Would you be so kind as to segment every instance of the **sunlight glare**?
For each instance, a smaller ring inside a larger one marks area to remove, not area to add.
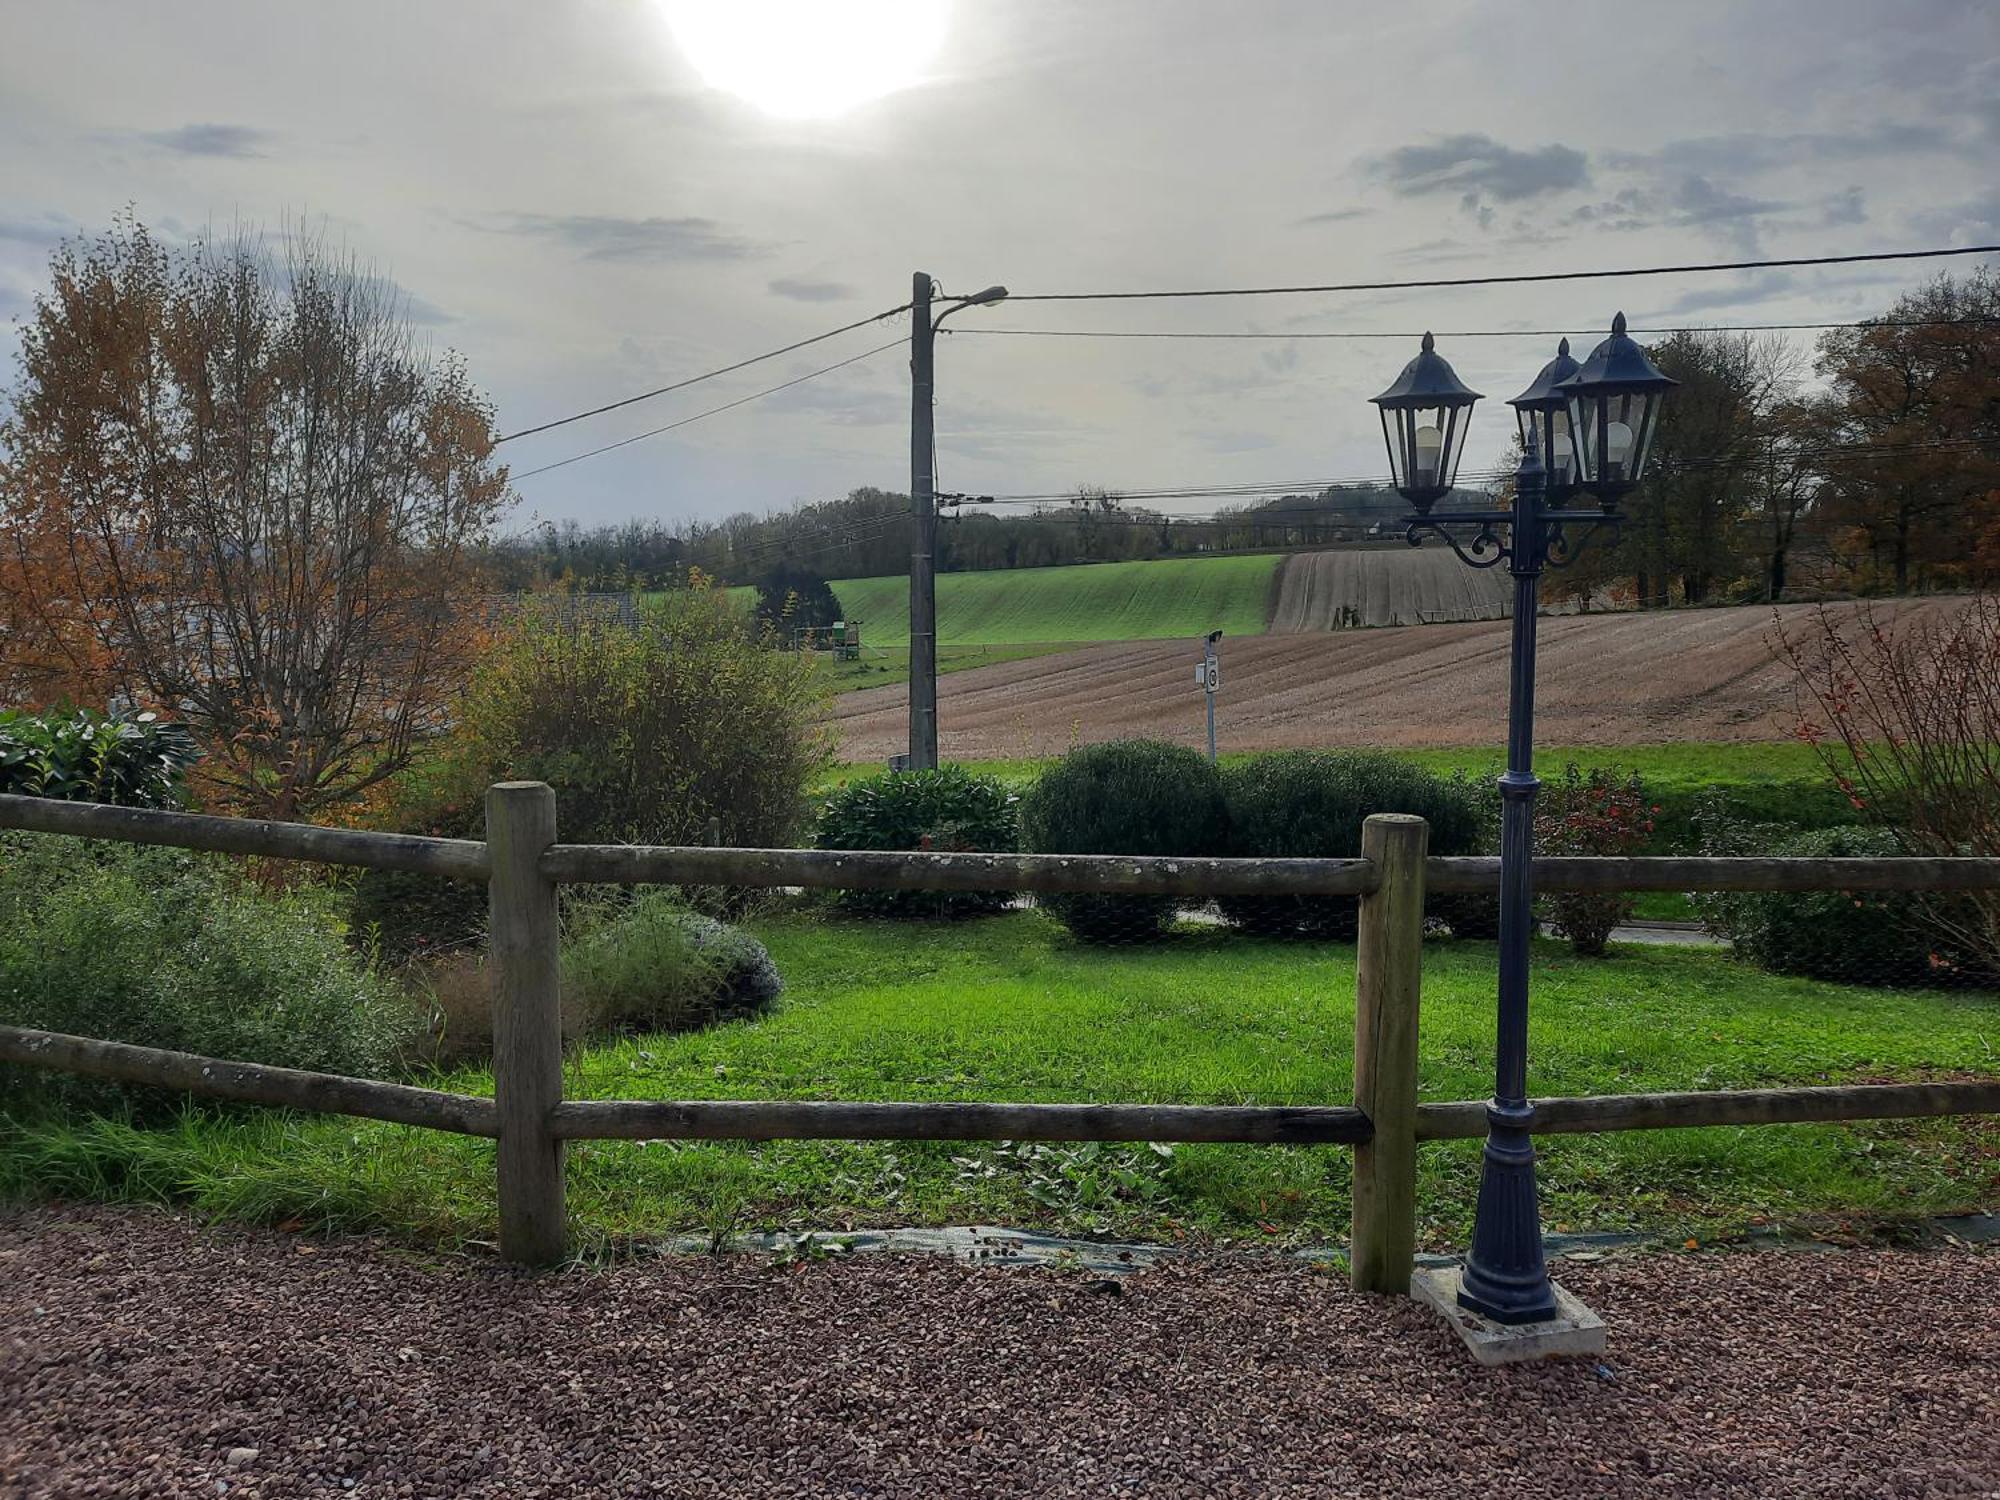
[[[947,0],[660,0],[666,21],[679,48],[708,85],[741,97],[772,115],[789,119],[826,118],[917,83],[941,47],[947,23]]]

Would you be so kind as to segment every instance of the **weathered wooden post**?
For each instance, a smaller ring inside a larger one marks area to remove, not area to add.
[[[1354,1102],[1374,1124],[1370,1142],[1356,1149],[1352,1198],[1351,1281],[1355,1290],[1408,1295],[1413,1267],[1415,1232],[1417,1069],[1427,822],[1418,816],[1382,813],[1365,819],[1361,851],[1380,875],[1375,890],[1361,897],[1357,949]]]
[[[562,1098],[563,1064],[559,993],[557,885],[540,874],[539,859],[556,838],[556,809],[553,788],[541,782],[509,782],[490,786],[485,803],[490,864],[489,956],[492,978],[494,1075],[498,1123],[498,1192],[501,1254],[505,1260],[534,1267],[560,1263],[567,1255],[563,1146],[550,1132],[550,1113]]]

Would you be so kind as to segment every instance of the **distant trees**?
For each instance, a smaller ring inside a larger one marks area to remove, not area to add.
[[[2000,277],[1985,267],[1961,279],[1945,276],[1901,298],[1879,319],[1822,335],[1808,385],[1804,360],[1776,337],[1684,330],[1651,347],[1656,363],[1683,384],[1665,409],[1647,482],[1625,504],[1629,519],[1621,546],[1587,562],[1581,574],[1648,604],[1779,598],[1804,580],[1821,589],[1884,593],[1974,583],[2000,576]]]
[[[250,812],[289,819],[364,793],[405,764],[419,735],[436,721],[467,673],[480,631],[463,606],[475,587],[475,548],[506,497],[505,471],[492,463],[492,413],[454,356],[434,357],[417,343],[393,286],[310,235],[288,234],[275,252],[255,235],[170,247],[129,214],[96,240],[62,247],[21,334],[20,371],[0,442],[0,689],[27,703],[126,701],[171,711],[196,730],[206,753],[199,773],[209,788]]]
[[[784,634],[803,629],[825,629],[841,618],[841,609],[827,579],[813,570],[788,563],[778,563],[757,580],[756,616],[763,623]]]
[[[1984,266],[1959,281],[1947,275],[1901,298],[1881,322],[1827,332],[1820,341],[1818,370],[1829,386],[1822,469],[1826,523],[1859,534],[1870,572],[1900,593],[1915,583],[1962,577],[1969,543],[1982,531],[2000,486],[2000,274]],[[1905,453],[1838,451],[1903,445]]]

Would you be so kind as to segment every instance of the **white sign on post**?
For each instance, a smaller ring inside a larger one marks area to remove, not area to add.
[[[1213,694],[1219,690],[1219,660],[1214,657],[1208,657],[1203,667],[1198,673],[1198,677],[1207,692]]]

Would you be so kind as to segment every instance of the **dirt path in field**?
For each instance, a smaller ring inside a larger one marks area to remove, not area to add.
[[[1401,747],[1499,744],[1504,737],[1510,624],[1491,621],[1224,640],[1218,738],[1224,750],[1370,745]],[[1553,617],[1540,622],[1537,736],[1542,744],[1598,745],[1785,739],[1792,729],[1792,672],[1777,655],[1773,610],[1750,607]],[[1198,746],[1205,742],[1203,696],[1191,680],[1200,642],[1114,643],[945,676],[940,683],[940,751],[954,760],[1058,755],[1072,744],[1144,734]],[[882,761],[906,745],[907,689],[898,687],[855,692],[838,699],[833,713],[846,760]],[[1810,627],[1814,606],[1784,606],[1776,616],[1794,633]],[[1950,601],[1919,601],[1884,611],[1949,609]],[[1855,606],[1833,607],[1849,629],[1859,623]]]
[[[2000,1318],[1990,1294],[1996,1254],[1974,1250],[1711,1253],[1558,1264],[1561,1279],[1608,1320],[1607,1357],[1489,1370],[1476,1366],[1440,1318],[1407,1300],[1357,1296],[1335,1276],[1276,1255],[1182,1259],[1128,1276],[981,1268],[909,1256],[777,1268],[753,1257],[671,1258],[529,1279],[482,1261],[436,1260],[367,1243],[197,1227],[155,1211],[17,1211],[0,1223],[0,1492],[10,1496],[453,1497],[1133,1495],[1287,1497],[1635,1496],[1970,1496],[2000,1493]]]
[[[1467,567],[1442,546],[1412,549],[1400,543],[1392,547],[1332,550],[1292,554],[1283,560],[1276,575],[1276,598],[1268,628],[1272,634],[1319,632],[1357,625],[1371,627],[1497,618],[1511,596],[1512,580],[1503,569],[1480,570]]]

